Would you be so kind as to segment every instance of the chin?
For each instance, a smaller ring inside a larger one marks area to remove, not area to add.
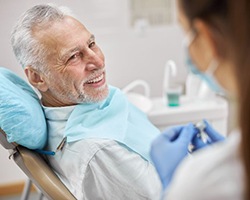
[[[101,87],[96,95],[96,98],[97,102],[101,101],[107,98],[109,93],[109,89],[107,84],[105,84],[102,88]]]
[[[89,92],[85,91],[83,96],[84,97],[80,98],[80,102],[83,103],[83,102],[88,103],[97,103],[102,101],[107,98],[109,93],[109,89],[107,84],[103,85],[102,87],[98,88],[93,91],[93,89]]]

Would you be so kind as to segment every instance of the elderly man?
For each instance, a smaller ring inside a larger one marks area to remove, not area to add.
[[[119,200],[126,199],[134,200],[145,199],[159,199],[160,183],[157,175],[148,155],[151,141],[159,132],[147,119],[142,113],[130,104],[118,89],[107,85],[106,78],[104,56],[101,50],[96,43],[94,35],[89,32],[84,25],[74,18],[66,8],[49,5],[37,5],[26,11],[20,18],[13,31],[11,40],[15,55],[22,66],[31,85],[38,89],[41,95],[41,102],[46,116],[48,127],[48,144],[45,150],[57,152],[54,156],[49,156],[48,158],[54,170],[77,199],[113,199]]]

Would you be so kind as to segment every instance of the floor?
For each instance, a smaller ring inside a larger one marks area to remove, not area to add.
[[[21,198],[21,196],[7,196],[1,197],[0,195],[0,200],[20,200]],[[39,195],[36,193],[32,193],[28,196],[30,197],[26,200],[40,200]],[[45,200],[45,198],[42,199]]]

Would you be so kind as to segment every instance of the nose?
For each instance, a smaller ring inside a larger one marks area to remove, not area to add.
[[[104,57],[102,53],[100,52],[95,52],[90,50],[88,53],[87,60],[86,69],[90,71],[92,70],[99,69],[104,67]]]

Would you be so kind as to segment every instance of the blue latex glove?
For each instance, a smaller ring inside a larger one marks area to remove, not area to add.
[[[150,154],[153,162],[159,175],[164,189],[165,189],[171,180],[173,174],[176,168],[183,159],[188,153],[188,146],[191,142],[193,138],[197,133],[192,123],[185,126],[178,126],[172,127],[168,129],[157,137],[153,142],[151,148]]]
[[[204,130],[205,132],[208,136],[209,137],[207,143],[205,143],[201,140],[202,139],[196,136],[193,138],[192,143],[194,147],[193,151],[195,151],[205,147],[214,143],[219,142],[225,140],[225,137],[220,134],[205,120],[203,120],[206,126],[206,128]],[[198,129],[197,130],[198,132]]]

